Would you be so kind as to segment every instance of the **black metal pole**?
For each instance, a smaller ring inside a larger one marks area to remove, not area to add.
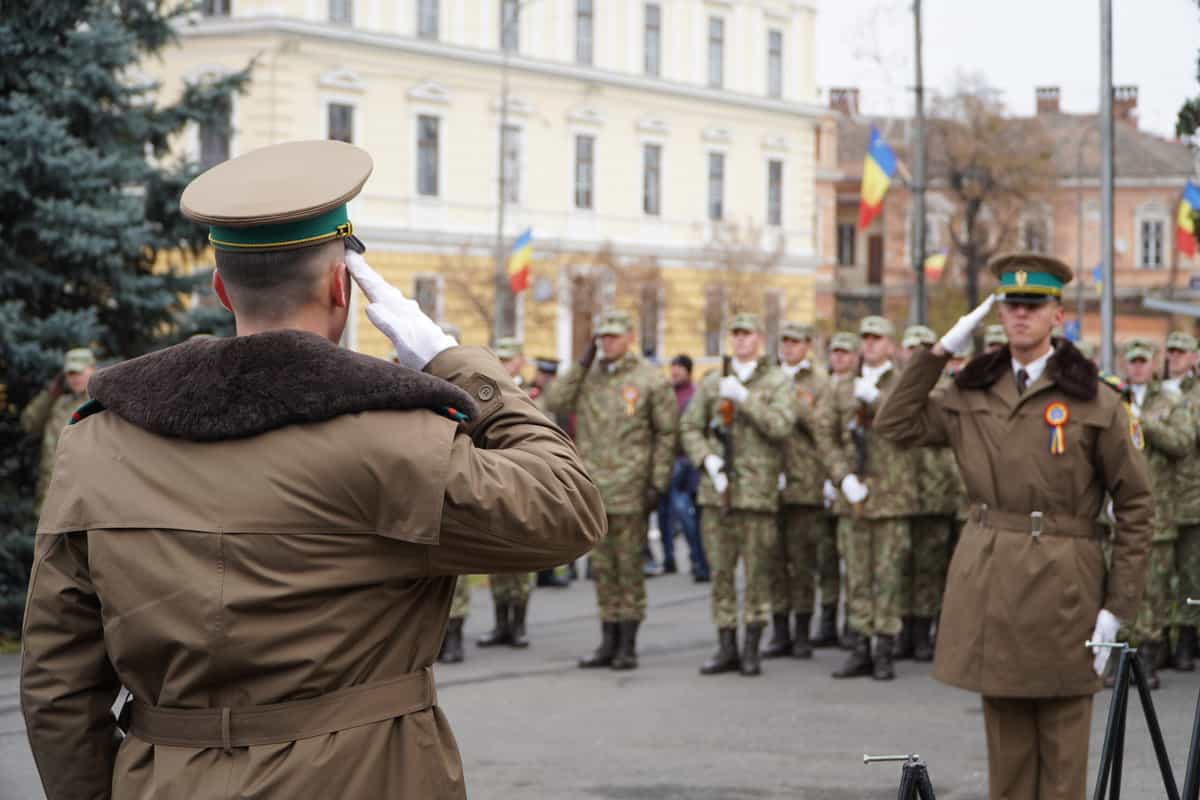
[[[903,763],[901,779],[897,796],[898,800],[917,800],[917,789],[913,771],[913,765],[912,761],[907,761]]]
[[[1123,760],[1127,719],[1129,694],[1129,678],[1128,674],[1122,684],[1124,690],[1122,694],[1112,762],[1112,769],[1108,800],[1120,800],[1121,784],[1123,773]],[[1128,660],[1133,663],[1132,655]]]
[[[1094,800],[1105,800],[1108,781],[1112,770],[1117,734],[1121,716],[1120,711],[1127,690],[1128,676],[1127,657],[1129,650],[1120,650],[1114,689],[1110,705],[1096,786],[1093,796]]]
[[[1133,675],[1147,724],[1166,791],[1168,800],[1179,800],[1179,792],[1166,748],[1161,728],[1145,676],[1137,659],[1133,659],[1132,664]]]
[[[931,780],[927,768],[923,763],[916,766],[916,787],[919,800],[936,800]]]
[[[1183,795],[1183,800],[1200,800],[1200,696],[1198,696],[1193,725],[1193,730],[1188,754]]]

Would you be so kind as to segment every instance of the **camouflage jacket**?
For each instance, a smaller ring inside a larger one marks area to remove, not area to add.
[[[22,427],[27,433],[40,438],[41,442],[38,479],[36,484],[35,507],[39,509],[52,477],[56,452],[60,435],[69,422],[73,413],[88,400],[86,393],[77,395],[66,390],[55,399],[46,391],[41,391],[24,410],[20,420]]]
[[[1193,376],[1181,380],[1182,401],[1190,408],[1196,428],[1196,434],[1191,443],[1189,452],[1177,462],[1175,473],[1174,510],[1176,523],[1180,525],[1200,525],[1200,379]]]
[[[652,487],[660,493],[667,491],[675,451],[678,421],[678,411],[674,393],[664,374],[632,351],[608,367],[597,359],[586,372],[576,363],[545,392],[545,409],[552,414],[576,414],[576,443],[583,461],[600,491],[607,514],[646,513],[647,489]]]
[[[784,449],[786,485],[782,493],[782,500],[785,504],[820,507],[824,504],[822,489],[827,475],[827,470],[814,436],[817,404],[821,396],[828,390],[829,380],[827,373],[818,366],[799,370],[793,378],[795,412],[796,420],[791,434],[787,439]]]
[[[1189,403],[1165,390],[1160,382],[1156,381],[1148,385],[1141,409],[1140,423],[1144,436],[1144,449],[1149,467],[1154,500],[1154,516],[1153,541],[1171,541],[1177,538],[1174,494],[1178,463],[1196,448],[1196,425]]]
[[[750,393],[747,399],[736,407],[732,428],[734,455],[733,464],[725,466],[730,475],[731,509],[773,512],[779,508],[779,475],[783,468],[783,443],[792,431],[795,421],[794,385],[792,379],[779,369],[762,359],[745,384]],[[701,478],[698,501],[701,506],[720,506],[722,502],[703,466],[704,457],[711,454],[724,457],[724,449],[710,423],[718,418],[720,371],[714,370],[705,375],[683,415],[680,425],[682,443],[687,457],[700,470]]]
[[[918,514],[932,516],[957,516],[966,506],[965,490],[953,451],[948,447],[927,447],[918,449],[916,457],[917,469]],[[935,393],[944,389],[952,380],[948,375],[940,381]]]
[[[916,469],[918,451],[899,447],[875,434],[872,425],[874,417],[899,381],[899,372],[893,368],[882,376],[877,385],[881,394],[874,404],[865,409],[866,435],[866,455],[865,474],[858,474],[859,479],[867,486],[869,493],[863,504],[862,515],[869,519],[877,519],[912,516],[918,512]],[[831,481],[838,487],[846,476],[855,472],[859,457],[852,435],[853,428],[857,423],[859,401],[854,398],[854,378],[847,376],[835,383],[832,390],[823,397],[818,408],[817,441],[821,451],[828,459]],[[837,511],[842,514],[846,509],[844,502],[840,502]]]

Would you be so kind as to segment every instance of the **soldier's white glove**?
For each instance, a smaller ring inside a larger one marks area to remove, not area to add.
[[[854,398],[869,405],[875,403],[878,399],[880,395],[880,391],[872,381],[863,377],[856,377],[854,383]]]
[[[961,317],[941,339],[939,343],[946,351],[957,354],[964,349],[969,342],[975,330],[990,311],[996,300],[996,295],[992,294],[987,297],[976,309]]]
[[[723,399],[728,399],[740,404],[745,401],[749,394],[749,390],[745,387],[737,377],[730,375],[722,378],[719,387],[719,396]]]
[[[1097,642],[1114,643],[1120,628],[1120,621],[1106,609],[1100,609],[1091,640]],[[1111,652],[1111,648],[1093,647],[1094,660],[1093,665],[1096,675],[1102,675]]]
[[[1141,406],[1135,402],[1131,402],[1129,405],[1130,415],[1135,419],[1140,419],[1142,415]]]
[[[723,495],[728,488],[728,478],[722,471],[724,467],[724,461],[721,457],[714,454],[710,454],[704,457],[703,465],[713,484],[716,491],[719,495]]]
[[[361,254],[347,250],[345,261],[351,274],[370,302],[366,310],[368,318],[395,346],[398,364],[420,371],[442,351],[458,344],[456,340],[447,334],[421,310],[418,304],[390,285],[369,266]]]
[[[786,488],[787,484],[787,477],[785,473],[780,473],[778,477],[778,490],[782,491]]]
[[[825,505],[826,508],[832,508],[838,498],[838,494],[836,489],[830,480],[826,479],[824,482],[822,491]]]
[[[855,504],[860,503],[866,499],[869,493],[867,486],[861,482],[855,474],[850,474],[845,477],[841,483],[841,490],[843,494],[850,503]]]

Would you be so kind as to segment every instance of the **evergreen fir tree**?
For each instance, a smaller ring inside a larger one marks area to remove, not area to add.
[[[39,446],[18,428],[19,412],[60,369],[65,349],[91,345],[102,362],[132,357],[188,336],[200,325],[188,309],[188,297],[210,276],[190,274],[179,266],[205,249],[205,230],[180,216],[178,195],[199,166],[172,153],[170,146],[190,125],[227,126],[232,96],[248,81],[250,66],[239,73],[187,86],[177,102],[160,104],[157,86],[140,77],[138,65],[165,52],[196,3],[173,0],[0,0],[0,382],[0,633],[19,628],[32,550],[32,497]]]

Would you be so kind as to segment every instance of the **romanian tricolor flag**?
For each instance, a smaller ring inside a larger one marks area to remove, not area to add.
[[[532,254],[532,240],[531,229],[526,229],[515,241],[512,248],[507,270],[511,291],[516,295],[528,289]]]
[[[1193,257],[1196,255],[1196,230],[1195,215],[1200,212],[1200,188],[1189,180],[1185,187],[1178,210],[1176,236],[1176,246],[1179,251]]]
[[[927,256],[924,262],[924,271],[927,278],[932,281],[939,281],[943,272],[947,261],[947,254],[944,250]]]
[[[883,200],[896,169],[896,159],[894,153],[883,139],[877,128],[872,125],[867,153],[864,161],[858,226],[860,230],[865,230],[881,209]]]

